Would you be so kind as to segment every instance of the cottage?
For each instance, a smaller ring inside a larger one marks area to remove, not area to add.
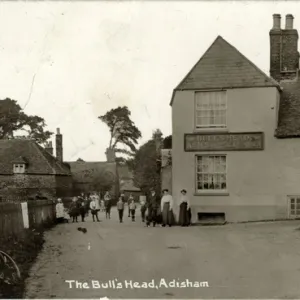
[[[52,199],[56,197],[69,196],[72,191],[72,179],[70,170],[68,166],[62,162],[62,136],[58,129],[56,137],[56,147],[57,157],[52,156],[53,151],[51,143],[48,144],[46,149],[37,144],[34,140],[18,139],[4,140],[0,140],[0,196],[2,201],[30,198],[42,197]]]
[[[100,192],[102,195],[106,190],[110,190],[114,200],[119,193],[119,181],[117,169],[117,165],[114,152],[110,150],[106,150],[107,161],[86,161],[79,159],[76,161],[72,161],[68,162],[69,166],[70,166],[73,180],[73,194],[78,195],[81,193],[90,193],[94,191]]]
[[[171,102],[172,110],[172,192],[175,199],[179,199],[181,188],[187,190],[191,200],[193,223],[202,222],[209,218],[217,217],[230,222],[293,218],[300,217],[300,96],[298,33],[293,27],[293,15],[286,15],[286,29],[281,28],[279,15],[273,15],[273,27],[270,31],[270,78],[242,54],[219,35],[202,57],[174,90]]]
[[[127,165],[119,165],[117,169],[118,170],[118,174],[120,185],[120,192],[124,193],[126,199],[127,198],[128,198],[130,194],[137,200],[142,194],[141,189],[137,187],[134,183],[133,173],[132,173]]]

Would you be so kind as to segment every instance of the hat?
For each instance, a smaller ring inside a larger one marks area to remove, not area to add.
[[[57,202],[62,202],[62,200],[63,199],[59,198],[58,197]]]

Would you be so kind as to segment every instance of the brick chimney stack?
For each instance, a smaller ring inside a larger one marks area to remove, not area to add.
[[[57,128],[56,139],[56,157],[59,161],[63,162],[63,138],[60,132],[60,130],[61,129]]]
[[[53,149],[52,142],[51,141],[47,143],[45,149],[45,150],[53,156]]]
[[[278,14],[273,14],[273,27],[270,31],[270,76],[279,82],[283,80],[292,80],[296,78],[298,73],[299,65],[298,38],[298,34],[297,30],[293,28],[293,23],[294,17],[290,14],[286,15],[285,29],[282,29],[280,24],[281,16]]]
[[[114,149],[107,148],[105,154],[106,154],[107,162],[115,162],[116,160],[115,152]]]

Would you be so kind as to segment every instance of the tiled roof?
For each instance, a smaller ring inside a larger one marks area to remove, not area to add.
[[[22,156],[21,156],[17,158],[12,161],[12,163],[17,164],[28,164],[28,161]]]
[[[136,187],[134,184],[133,176],[133,172],[131,171],[130,170],[127,165],[118,165],[118,173],[120,181],[120,190],[123,191],[140,191],[140,188]]]
[[[118,165],[117,170],[118,168],[118,174],[121,180],[122,179],[131,179],[133,178],[133,174],[132,173],[129,169],[127,165]]]
[[[27,174],[45,174],[70,175],[70,171],[68,167],[63,163],[62,163],[50,154],[42,147],[38,145],[35,141],[31,140],[11,139],[13,140],[0,140],[0,174],[13,174],[13,168],[12,164],[21,158],[27,163]]]
[[[78,161],[75,161],[67,163],[70,165],[72,175],[75,181],[79,183],[91,183],[96,177],[97,176],[106,176],[111,179],[116,180],[117,178],[117,174],[116,163],[112,162],[113,163],[107,162],[94,162]]]
[[[275,87],[279,88],[279,85],[276,81],[269,77],[234,47],[226,41],[219,35],[216,39],[204,54],[182,81],[174,90],[197,90],[216,89],[256,87]],[[173,94],[171,104],[172,105],[174,95],[174,91]]]
[[[284,82],[280,84],[282,86],[283,90],[281,94],[280,101],[278,119],[278,126],[275,134],[279,138],[285,138],[300,137],[300,80],[298,79],[294,81]]]

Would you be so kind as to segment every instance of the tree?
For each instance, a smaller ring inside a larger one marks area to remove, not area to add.
[[[130,161],[133,171],[134,177],[134,181],[135,185],[139,187],[143,192],[148,193],[153,187],[159,194],[161,187],[161,180],[160,173],[161,167],[160,150],[162,138],[162,132],[158,129],[153,132],[152,139],[145,143],[138,149],[134,158],[132,161]]]
[[[136,127],[134,123],[130,117],[131,113],[127,106],[118,107],[109,111],[103,116],[97,117],[108,126],[110,133],[110,140],[108,148],[113,150],[117,153],[121,153],[132,157],[136,151],[136,147],[138,140],[142,136],[140,130]],[[116,146],[125,146],[125,149],[121,149]],[[119,158],[120,161],[124,160],[123,158]]]
[[[134,168],[133,172],[134,176],[134,184],[138,187],[144,192],[147,193],[153,188],[159,192],[160,190],[160,175],[157,171],[157,155],[155,142],[154,140],[150,140],[140,147],[136,154],[134,162]]]
[[[40,144],[45,144],[48,139],[50,138],[53,133],[49,131],[45,131],[44,129],[46,125],[44,119],[38,116],[27,115],[17,103],[16,101],[8,98],[0,101],[0,139],[24,138],[28,138],[36,140]]]
[[[163,141],[163,148],[166,149],[172,149],[172,135],[168,135],[170,136],[165,137]]]
[[[102,196],[106,191],[110,191],[113,186],[115,182],[115,181],[114,177],[112,173],[105,171],[103,171],[94,175],[91,185],[92,190],[93,190],[100,193]]]

